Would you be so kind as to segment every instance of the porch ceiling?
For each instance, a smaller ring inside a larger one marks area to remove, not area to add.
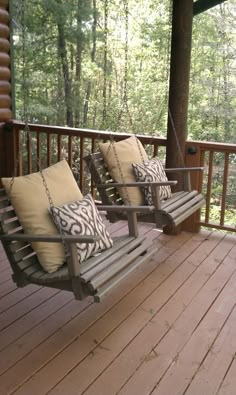
[[[226,1],[228,0],[198,0],[194,2],[193,9],[193,14],[194,16],[199,14],[213,7]]]

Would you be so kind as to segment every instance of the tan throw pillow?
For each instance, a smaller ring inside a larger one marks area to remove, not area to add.
[[[147,155],[141,143],[135,136],[130,136],[132,137],[126,139],[119,142],[114,142],[100,143],[99,146],[101,152],[108,167],[110,174],[114,181],[122,183],[125,182],[137,182],[133,173],[132,163],[142,163],[143,160],[148,160]],[[134,205],[142,205],[144,202],[142,193],[140,188],[133,187],[131,188],[120,188],[119,191],[124,203]]]
[[[34,234],[47,234],[49,235],[58,234],[58,231],[48,211],[49,204],[42,178],[39,172],[24,176],[16,177],[10,194],[10,198],[14,208],[21,223],[25,233]],[[78,200],[82,200],[82,195],[69,166],[65,160],[63,160],[43,170],[44,175],[54,206],[60,206]],[[65,256],[63,244],[59,243],[53,243],[35,242],[31,244],[37,254],[38,259],[44,270],[50,273],[54,272],[65,262]],[[9,190],[11,178],[2,178],[2,183],[6,190]]]

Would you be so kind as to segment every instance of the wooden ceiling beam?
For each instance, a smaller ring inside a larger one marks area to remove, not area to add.
[[[195,16],[213,7],[226,1],[227,0],[198,0],[194,2],[193,7],[193,16]]]

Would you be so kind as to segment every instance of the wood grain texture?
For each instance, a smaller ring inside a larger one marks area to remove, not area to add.
[[[206,231],[196,235],[184,232],[177,236],[165,235],[148,224],[141,224],[140,231],[158,246],[158,251],[147,264],[134,271],[131,277],[100,304],[94,304],[90,298],[80,302],[73,300],[71,294],[65,291],[57,292],[31,286],[21,289],[11,289],[11,279],[0,284],[0,295],[3,288],[5,294],[0,301],[0,323],[5,327],[0,330],[0,387],[3,394],[65,395],[92,394],[112,395],[121,394],[199,395],[199,393],[210,395],[234,395],[236,369],[235,358],[236,346],[235,339],[236,311],[235,307],[236,293],[236,237],[222,233]],[[118,222],[107,227],[113,235],[121,235],[128,231],[126,222]],[[6,280],[9,271],[5,268],[2,272]],[[6,259],[0,248],[0,258]]]

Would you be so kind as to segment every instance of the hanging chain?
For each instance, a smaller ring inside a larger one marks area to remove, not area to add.
[[[170,61],[171,43],[172,25],[172,20],[173,4],[173,0],[169,0],[168,19],[168,25],[169,25],[167,41],[166,63],[166,74],[165,78],[166,80],[165,99],[165,103],[168,108],[168,91],[169,85],[170,67]]]
[[[124,112],[128,115],[129,123],[131,127],[132,130],[133,126],[133,123],[128,104],[128,63],[129,41],[129,11],[128,0],[123,0],[125,16],[125,45],[124,50],[125,54],[124,61],[124,70],[123,87],[122,102],[118,117],[116,129],[117,130],[119,126]]]
[[[124,63],[125,61],[124,68],[124,83],[123,88],[122,105],[118,115],[118,120],[116,130],[118,129],[124,111],[126,111],[129,118],[130,126],[133,127],[133,124],[129,109],[128,102],[128,61],[129,39],[129,13],[128,0],[123,0],[125,15],[125,47],[124,51],[125,53]],[[131,205],[130,197],[129,195],[127,186],[125,186],[125,181],[121,165],[115,145],[114,138],[110,132],[110,143],[106,154],[107,156],[111,148],[114,154],[122,183],[124,184],[124,189],[128,205]],[[138,148],[142,162],[144,163],[144,160],[141,148],[140,143],[137,137],[135,135]]]
[[[183,155],[180,144],[177,132],[175,126],[173,118],[169,107],[168,108],[168,112],[170,121],[172,126],[172,130],[173,130],[177,146],[178,152],[179,152],[179,156],[181,160],[182,164],[182,165],[185,169],[185,163]]]
[[[104,3],[104,61],[103,80],[103,105],[102,124],[102,128],[106,129],[107,111],[107,70],[108,50],[108,0],[105,0]]]
[[[29,115],[28,113],[29,97],[28,74],[26,69],[27,65],[26,55],[27,45],[27,29],[26,25],[25,6],[25,0],[22,0],[22,17],[23,21],[22,38],[22,73],[23,87],[22,85],[23,91],[23,119],[25,124],[24,131],[25,131],[31,147],[33,146],[32,135],[28,123]],[[42,180],[47,196],[50,208],[54,207],[52,199],[44,176],[43,171],[40,160],[37,156],[37,163],[38,167]]]
[[[129,13],[128,4],[128,0],[124,0],[125,20],[125,56],[124,75],[124,87],[123,100],[127,110],[128,112],[128,55],[129,35],[129,16],[128,11]]]

